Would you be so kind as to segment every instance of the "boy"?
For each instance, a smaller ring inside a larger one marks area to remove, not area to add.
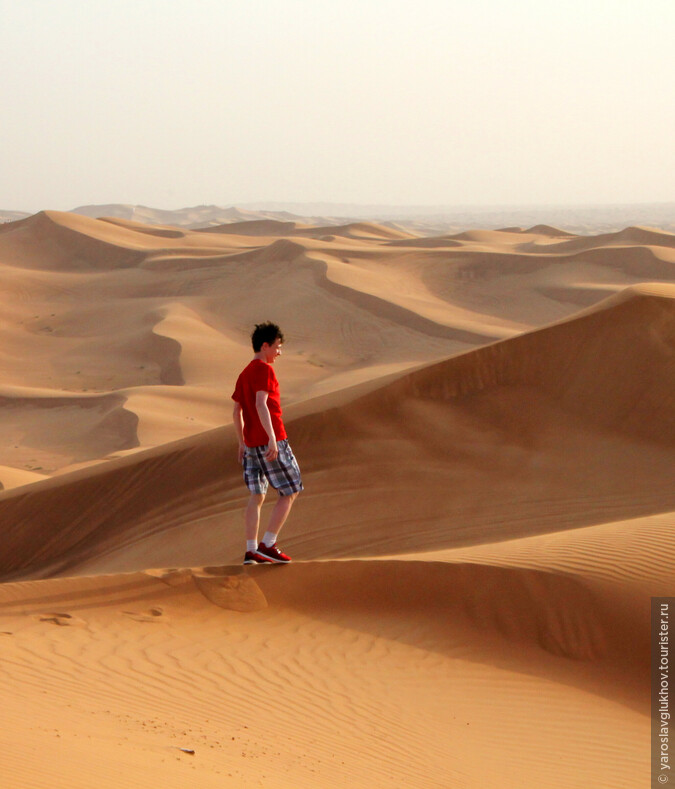
[[[238,461],[243,464],[244,480],[251,493],[245,513],[246,545],[244,564],[265,563],[288,563],[292,559],[277,548],[276,543],[278,535],[299,492],[303,490],[299,468],[288,442],[282,419],[278,382],[273,367],[276,359],[281,353],[283,335],[278,325],[268,322],[256,326],[251,337],[255,357],[239,375],[232,398],[235,402],[233,414],[234,425],[239,441]],[[271,514],[267,530],[261,542],[257,541],[261,509],[269,483],[277,490],[279,497]]]

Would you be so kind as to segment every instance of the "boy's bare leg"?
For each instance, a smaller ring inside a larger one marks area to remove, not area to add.
[[[276,503],[272,511],[267,529],[267,532],[276,535],[278,535],[290,512],[292,506],[298,494],[294,493],[286,496],[279,495]]]
[[[257,542],[261,508],[265,498],[265,494],[258,494],[252,493],[245,511],[245,528],[247,541],[252,540]]]

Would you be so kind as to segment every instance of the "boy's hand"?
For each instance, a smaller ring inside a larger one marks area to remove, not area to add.
[[[243,461],[245,453],[245,445],[243,444],[239,444],[238,451],[238,462],[241,464]]]
[[[264,456],[266,460],[271,461],[275,460],[278,455],[278,448],[276,440],[269,442],[267,451]]]

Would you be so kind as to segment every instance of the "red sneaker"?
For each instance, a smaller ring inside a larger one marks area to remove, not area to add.
[[[262,557],[263,561],[278,563],[287,563],[291,561],[291,558],[287,555],[283,553],[277,548],[276,543],[270,547],[261,542],[256,552],[256,556]]]

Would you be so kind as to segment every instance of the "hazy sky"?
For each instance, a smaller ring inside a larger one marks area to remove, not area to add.
[[[223,205],[270,200],[436,205],[615,203],[674,201],[675,144],[675,1],[665,0],[341,0],[0,0],[1,127],[0,146],[0,209],[69,209],[81,204],[123,202],[169,208],[212,203]]]

